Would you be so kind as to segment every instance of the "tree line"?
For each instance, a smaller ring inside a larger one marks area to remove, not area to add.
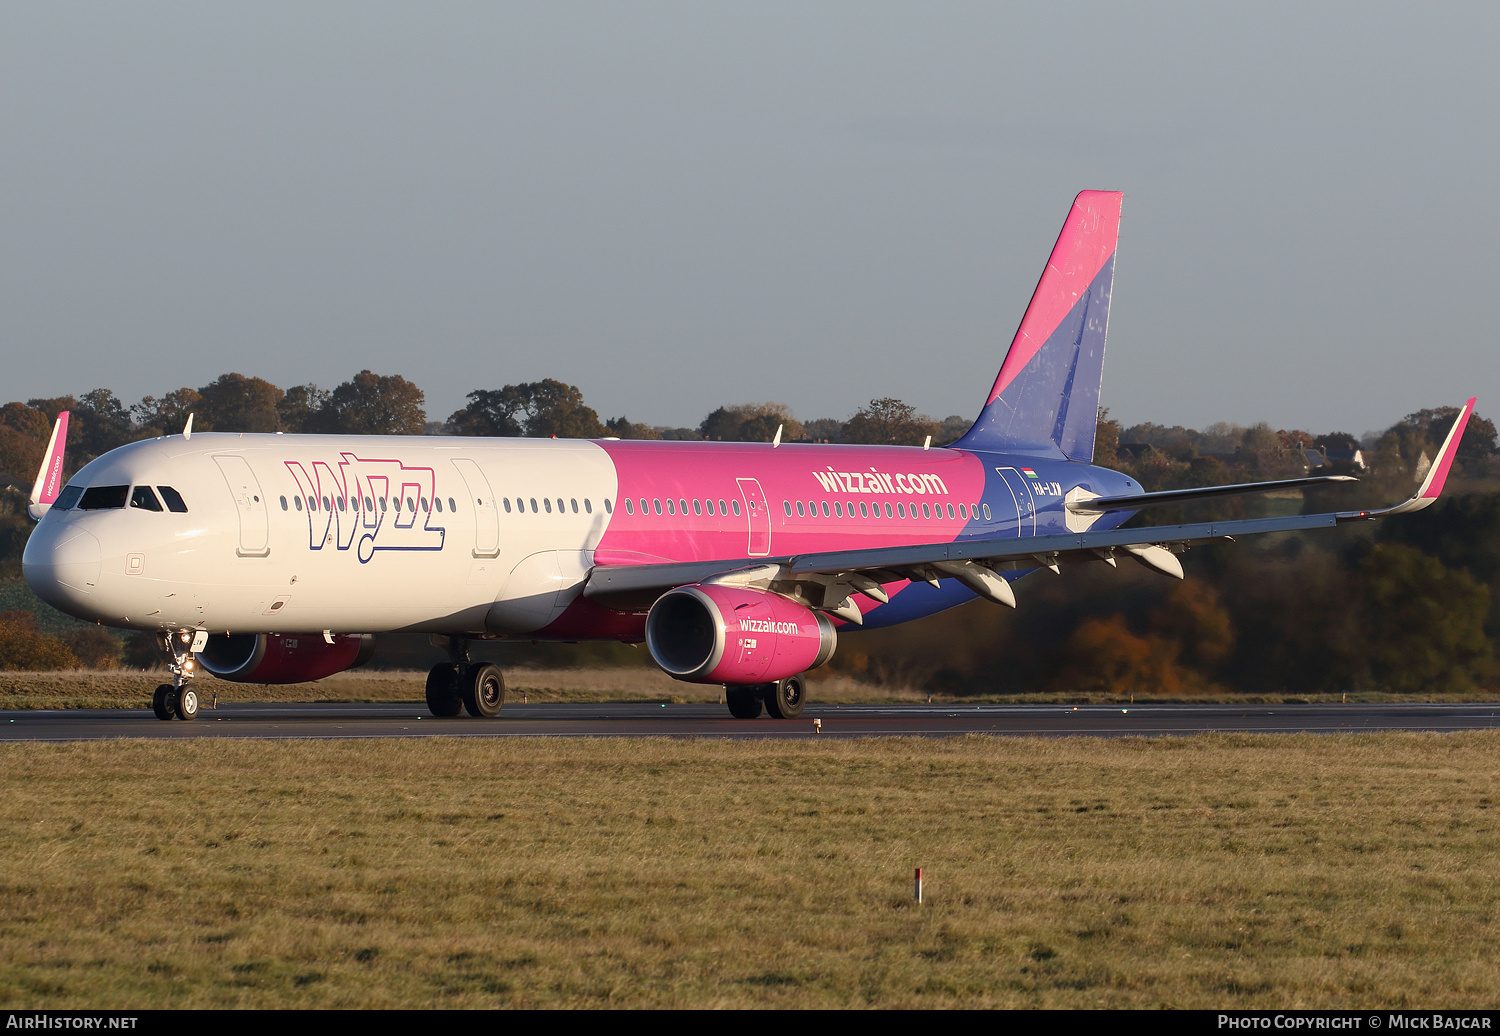
[[[921,445],[929,435],[937,445],[959,437],[970,422],[956,415],[938,422],[898,399],[876,399],[846,420],[826,418],[800,423],[785,405],[773,402],[726,405],[713,410],[694,428],[635,423],[623,416],[602,421],[577,386],[549,379],[469,392],[466,405],[442,421],[428,421],[423,391],[405,377],[362,371],[328,391],[310,383],[283,389],[261,378],[230,372],[199,388],[183,387],[127,406],[108,388],[97,388],[82,394],[8,402],[0,410],[0,470],[18,480],[32,477],[39,464],[53,423],[60,411],[70,411],[67,473],[110,450],[130,442],[180,432],[191,414],[197,431],[554,437],[750,441],[770,441],[780,426],[783,440]]]

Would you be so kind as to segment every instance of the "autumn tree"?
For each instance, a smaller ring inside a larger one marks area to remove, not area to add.
[[[61,639],[41,633],[37,628],[34,614],[23,611],[0,611],[0,670],[52,670],[79,667],[79,660]]]
[[[183,429],[189,414],[196,414],[202,407],[200,393],[196,390],[186,386],[168,393],[160,398],[148,395],[130,408],[140,430],[151,436],[177,433]],[[195,425],[202,429],[212,429],[212,423],[199,423],[199,418],[195,416]]]
[[[660,431],[650,425],[632,423],[623,415],[617,418],[610,419],[605,422],[606,428],[609,434],[622,439],[651,440],[659,440],[663,437]]]
[[[1360,657],[1366,678],[1376,687],[1406,694],[1444,690],[1468,690],[1493,678],[1493,647],[1483,632],[1491,598],[1488,589],[1464,571],[1446,568],[1441,562],[1411,547],[1382,543],[1362,553],[1356,560],[1351,589],[1362,613],[1363,647]]]
[[[423,433],[426,417],[424,408],[425,398],[423,391],[399,375],[377,375],[367,369],[333,389],[325,404],[318,409],[315,423],[319,431],[349,434],[394,434],[419,435]]]
[[[464,408],[453,413],[448,419],[447,428],[450,434],[470,436],[510,437],[522,436],[524,430],[518,418],[522,411],[522,403],[513,385],[497,390],[475,390],[467,394],[468,403]]]
[[[0,408],[0,470],[22,478],[32,477],[40,466],[45,446],[50,434],[50,422],[40,410],[19,402],[11,402]]]
[[[277,407],[285,394],[280,388],[258,377],[247,377],[238,373],[226,373],[199,389],[199,416],[194,421],[203,420],[210,429],[217,431],[268,433],[280,430]]]
[[[524,425],[527,435],[532,437],[585,438],[600,438],[606,434],[604,426],[593,409],[584,404],[581,391],[577,387],[552,379],[513,386],[520,400],[525,417]]]
[[[898,399],[888,397],[872,400],[845,423],[842,430],[843,442],[917,446],[923,445],[929,435],[936,439],[942,428],[925,415],[919,415],[914,408]]]
[[[1114,467],[1119,450],[1121,427],[1119,421],[1108,418],[1109,408],[1100,407],[1097,411],[1096,431],[1093,460],[1095,464],[1107,467]]]
[[[331,393],[311,383],[289,387],[275,405],[280,431],[291,433],[313,432],[317,430],[323,408],[328,404]]]
[[[507,385],[498,390],[477,390],[468,394],[469,405],[449,417],[448,427],[453,434],[466,435],[550,437],[567,438],[599,438],[609,434],[595,411],[584,403],[580,388],[553,379],[545,379],[536,382]]]
[[[788,405],[772,402],[738,404],[719,407],[704,418],[697,431],[705,440],[766,442],[773,440],[777,428],[781,427],[783,441],[801,440],[807,436],[802,424],[796,420]]]

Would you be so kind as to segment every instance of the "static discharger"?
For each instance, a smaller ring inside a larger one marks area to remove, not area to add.
[[[923,900],[923,869],[919,867],[915,869],[915,885],[914,890],[916,903],[921,904]]]

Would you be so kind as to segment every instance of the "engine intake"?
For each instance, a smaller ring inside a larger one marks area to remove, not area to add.
[[[834,654],[837,633],[828,617],[780,595],[758,589],[709,584],[679,587],[661,596],[650,609],[645,628],[647,645],[655,663],[669,675],[684,682],[742,684],[773,682],[822,665]]]
[[[374,635],[333,635],[333,644],[326,643],[322,635],[223,634],[209,637],[206,645],[197,657],[202,669],[225,681],[268,684],[282,684],[314,681],[364,664],[372,655],[375,644]]]

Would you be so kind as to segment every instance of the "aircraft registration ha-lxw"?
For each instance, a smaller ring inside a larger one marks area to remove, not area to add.
[[[192,719],[199,705],[190,680],[199,667],[223,679],[264,683],[311,681],[363,663],[380,632],[421,631],[449,649],[452,661],[429,672],[426,701],[435,715],[495,716],[503,703],[504,679],[495,665],[468,661],[471,642],[495,638],[644,641],[657,665],[676,679],[722,685],[735,717],[797,717],[805,703],[803,673],[828,661],[842,626],[882,627],[932,614],[980,596],[1014,608],[1013,582],[1033,569],[1126,558],[1181,579],[1183,549],[1240,535],[1322,527],[1420,509],[1440,493],[1475,401],[1467,402],[1415,497],[1387,509],[1121,530],[1140,508],[1332,481],[1322,477],[1155,493],[1092,461],[1122,195],[1088,190],[1077,196],[980,415],[964,437],[944,448],[780,443],[754,443],[198,433],[132,443],[94,460],[60,487],[67,414],[60,417],[31,498],[36,527],[23,554],[24,575],[38,596],[72,615],[111,626],[156,631],[170,654],[173,679],[155,694],[156,715]]]

